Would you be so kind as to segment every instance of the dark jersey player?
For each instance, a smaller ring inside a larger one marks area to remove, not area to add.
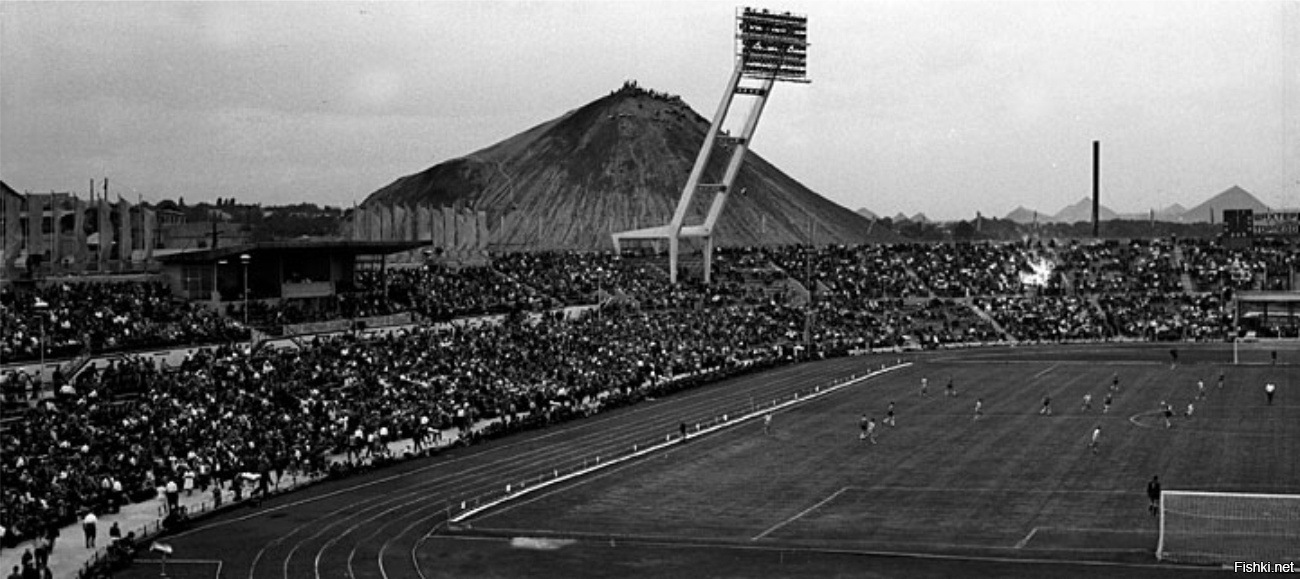
[[[1157,515],[1159,511],[1159,506],[1161,494],[1161,485],[1157,476],[1153,476],[1152,480],[1147,484],[1147,494],[1149,501],[1149,512],[1153,515]]]

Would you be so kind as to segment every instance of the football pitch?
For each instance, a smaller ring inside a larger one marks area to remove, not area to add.
[[[1159,520],[1148,511],[1145,485],[1156,474],[1166,490],[1300,494],[1300,382],[1291,346],[1275,366],[1262,346],[1241,353],[1243,365],[1233,365],[1231,346],[1179,347],[1176,363],[1168,347],[1112,346],[980,349],[911,356],[913,365],[774,412],[769,433],[759,418],[522,497],[471,518],[467,525],[431,535],[411,554],[426,576],[496,576],[499,569],[529,570],[529,576],[880,576],[1181,576],[1202,570],[1153,565]],[[860,438],[863,415],[876,420],[875,443]],[[1262,387],[1267,382],[1277,383],[1280,395],[1269,406]],[[891,401],[895,404],[896,427],[881,423]],[[1120,385],[1107,412],[1102,408],[1115,377]],[[1176,410],[1168,426],[1159,406],[1165,401]],[[1088,446],[1097,428],[1101,431],[1095,451]],[[1052,415],[1039,413],[1050,395]],[[957,395],[946,395],[950,379]]]

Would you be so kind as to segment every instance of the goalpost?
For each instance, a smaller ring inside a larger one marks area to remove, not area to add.
[[[1160,531],[1156,554],[1158,560],[1184,563],[1230,565],[1239,562],[1265,562],[1281,565],[1294,562],[1300,567],[1300,495],[1174,491],[1163,491],[1160,502]]]

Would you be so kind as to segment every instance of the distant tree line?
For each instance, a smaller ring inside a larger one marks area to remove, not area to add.
[[[219,198],[214,202],[203,202],[196,204],[186,204],[183,197],[175,201],[165,200],[157,204],[157,208],[179,211],[184,214],[186,223],[204,223],[214,221],[237,224],[241,230],[247,232],[251,241],[266,241],[297,238],[302,236],[321,237],[338,237],[342,228],[345,212],[342,208],[305,203],[263,207],[260,203],[241,203],[235,198]]]

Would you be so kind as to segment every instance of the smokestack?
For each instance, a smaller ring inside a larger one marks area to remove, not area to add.
[[[1092,214],[1093,236],[1098,238],[1099,234],[1099,221],[1100,175],[1100,141],[1093,140],[1093,187]]]

